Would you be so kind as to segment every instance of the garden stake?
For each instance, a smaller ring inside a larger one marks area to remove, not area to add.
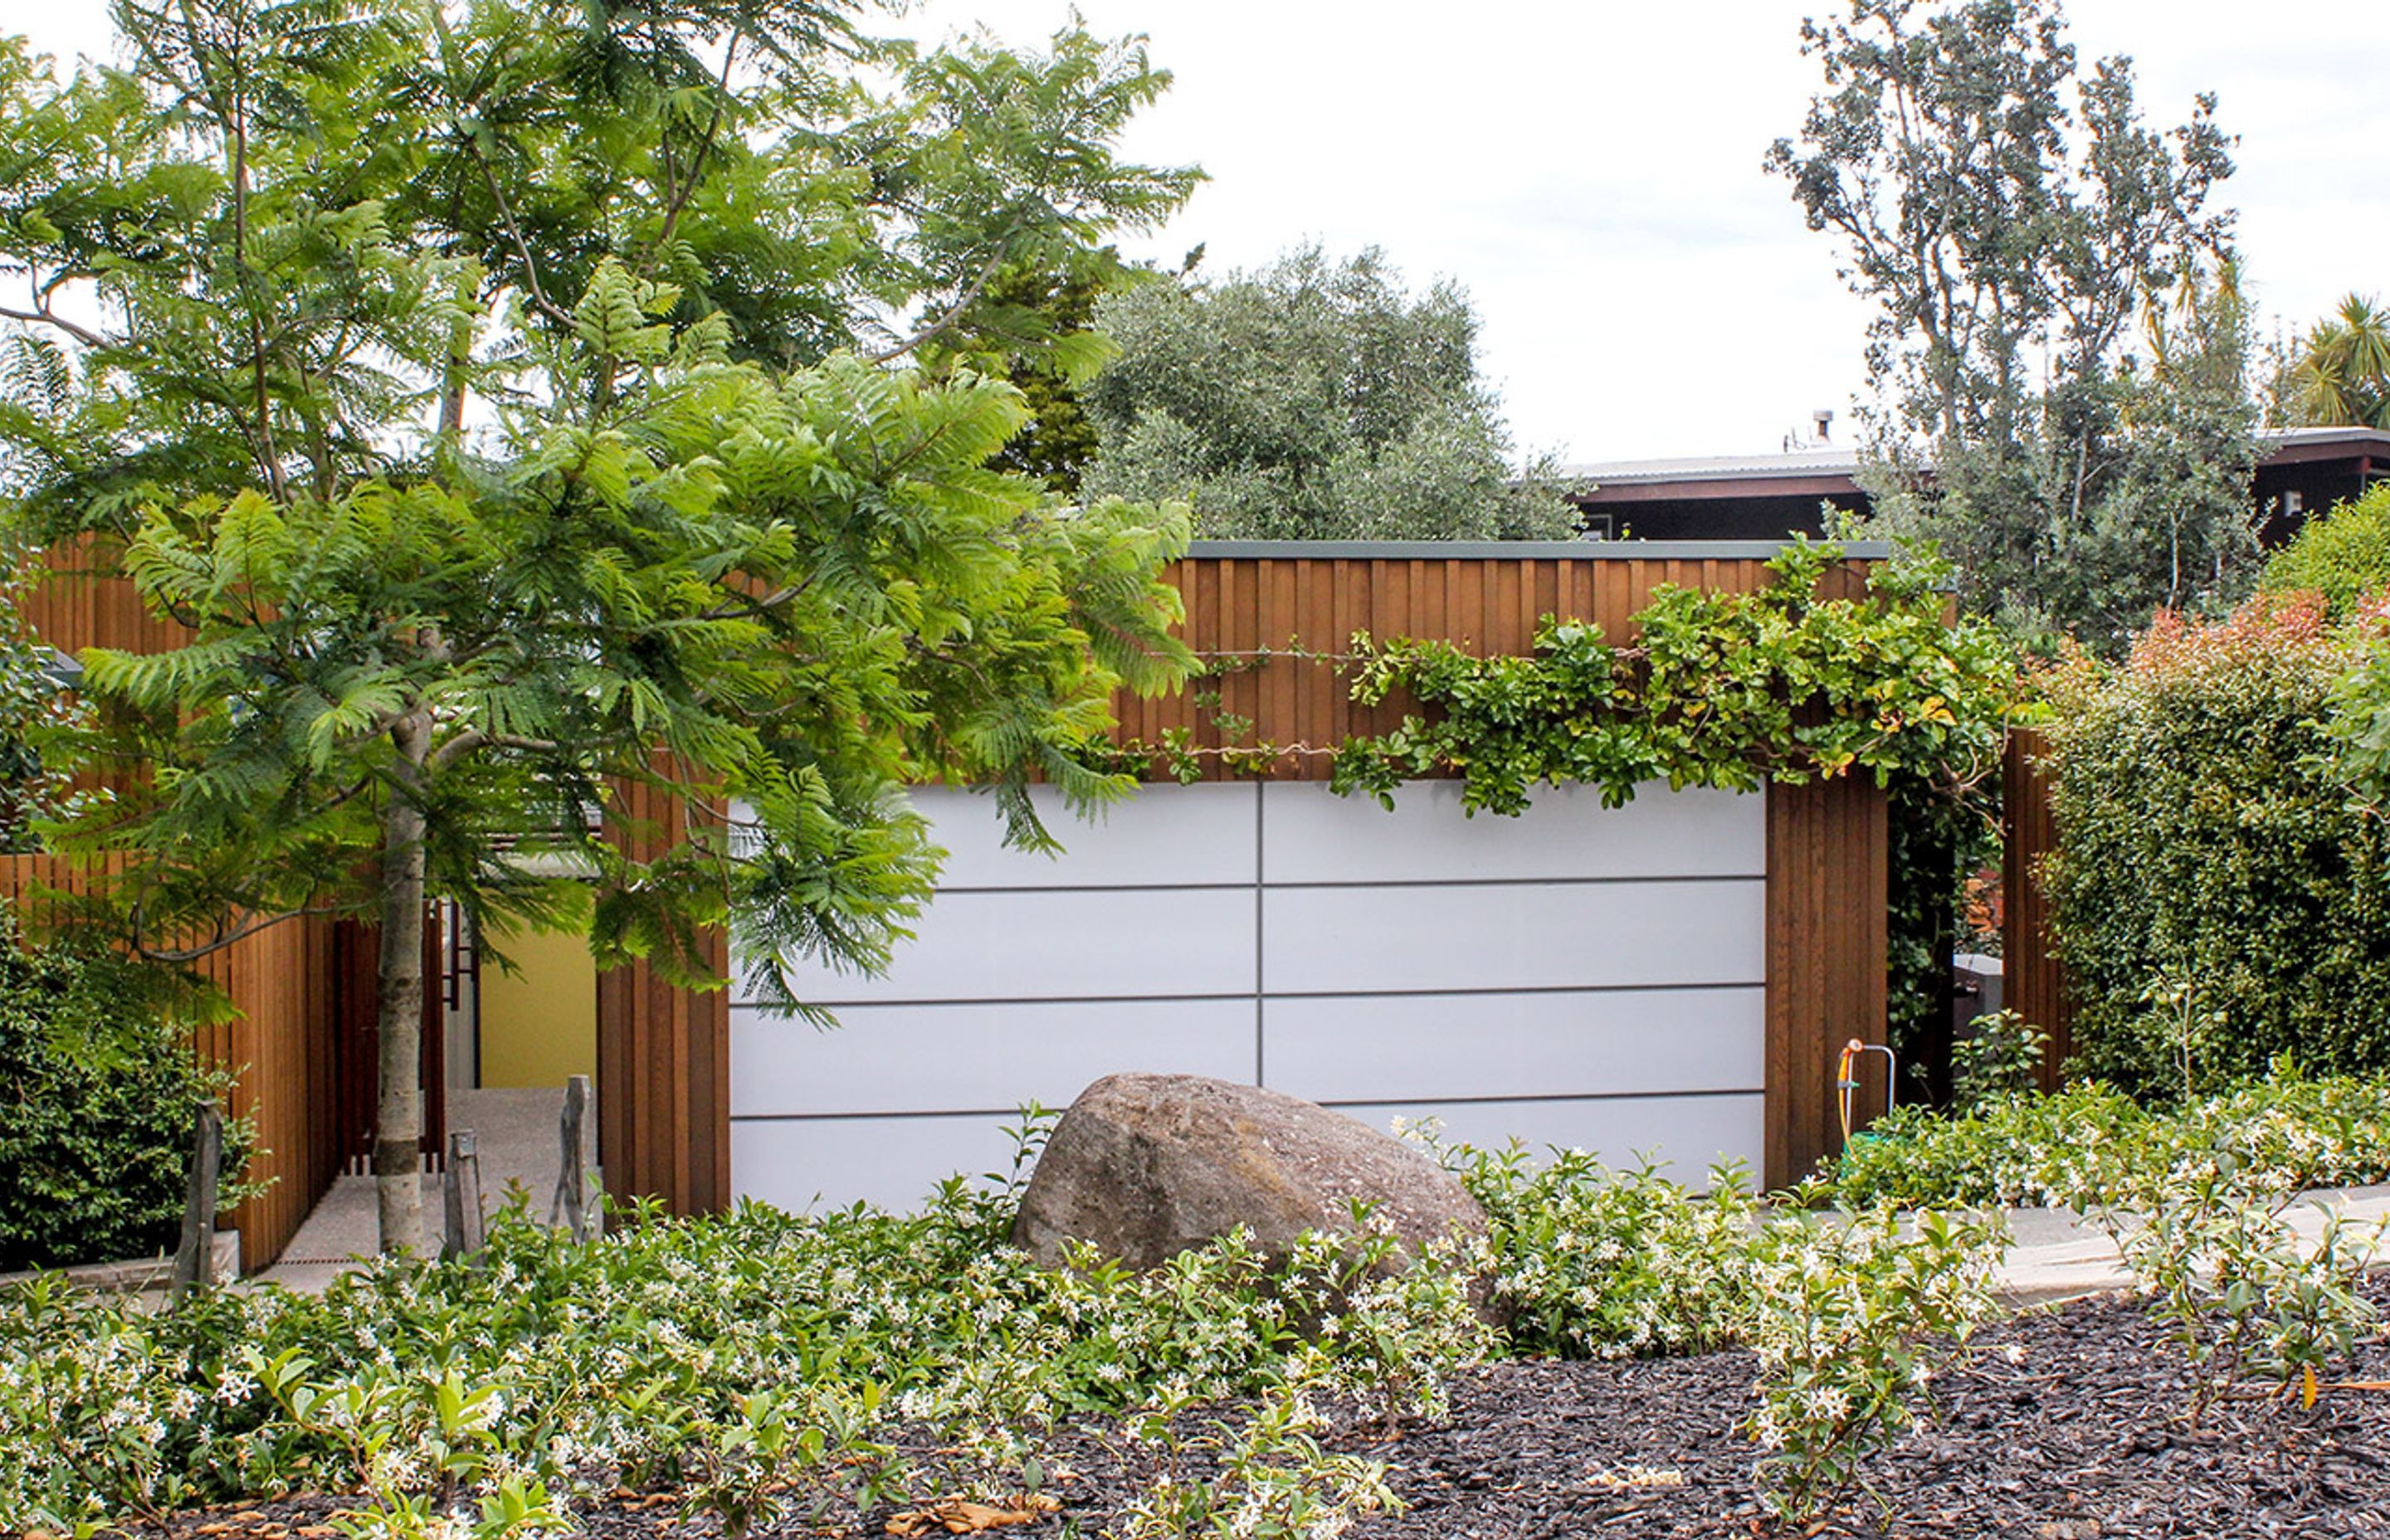
[[[200,1101],[195,1111],[193,1146],[181,1237],[174,1261],[170,1298],[176,1304],[195,1291],[204,1291],[213,1286],[213,1223],[219,1204],[224,1124],[213,1101]]]
[[[469,1255],[481,1250],[485,1239],[485,1224],[482,1196],[476,1134],[472,1130],[459,1129],[449,1134],[447,1161],[443,1182],[444,1213],[443,1256],[451,1258]]]

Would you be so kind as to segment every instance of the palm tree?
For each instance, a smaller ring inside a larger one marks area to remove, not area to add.
[[[2360,426],[2390,430],[2390,314],[2371,299],[2352,293],[2343,300],[2336,317],[2320,323],[2305,339],[2293,370],[2291,411],[2299,424],[2318,426]]]

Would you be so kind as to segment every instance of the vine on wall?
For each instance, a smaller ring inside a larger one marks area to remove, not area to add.
[[[1843,558],[1836,544],[1797,541],[1767,563],[1776,582],[1753,593],[1704,592],[1663,585],[1638,617],[1639,645],[1612,646],[1592,622],[1544,619],[1532,655],[1475,658],[1451,641],[1355,635],[1346,653],[1288,648],[1206,655],[1190,700],[1225,739],[1218,747],[1199,745],[1192,726],[1099,749],[1103,764],[1153,777],[1196,780],[1215,764],[1231,774],[1260,774],[1300,758],[1331,757],[1334,789],[1369,794],[1388,805],[1406,780],[1460,776],[1469,812],[1522,813],[1536,785],[1588,784],[1617,806],[1648,781],[1744,790],[1864,772],[1886,787],[1904,775],[1955,801],[1996,776],[2007,727],[2020,698],[2016,659],[2003,636],[1975,621],[1947,624],[1930,568],[1872,568],[1866,597],[1819,599],[1818,584]],[[1373,707],[1406,690],[1420,708],[1386,732],[1324,744],[1258,739],[1252,719],[1224,711],[1217,679],[1280,663],[1331,667],[1350,676],[1353,700]]]
[[[1934,570],[1921,563],[1873,566],[1864,598],[1820,599],[1818,585],[1843,558],[1835,544],[1795,542],[1768,562],[1775,582],[1754,592],[1702,592],[1664,585],[1638,616],[1639,644],[1613,647],[1591,622],[1545,618],[1530,656],[1473,657],[1451,641],[1353,636],[1348,652],[1326,653],[1298,646],[1206,655],[1189,700],[1222,741],[1203,746],[1192,725],[1103,750],[1105,768],[1193,782],[1213,770],[1256,776],[1307,759],[1331,759],[1331,788],[1391,805],[1405,782],[1458,776],[1467,812],[1523,813],[1538,786],[1589,785],[1615,807],[1650,783],[1744,790],[1863,773],[1892,792],[1895,815],[1889,916],[1891,1041],[1907,1063],[1922,1064],[1948,1010],[1947,917],[1961,885],[1997,845],[1998,776],[2008,726],[2023,704],[2019,661],[2003,635],[1978,622],[1947,623]],[[1330,744],[1259,739],[1253,720],[1225,709],[1220,680],[1270,666],[1328,666],[1349,677],[1353,700],[1377,707],[1403,690],[1420,706],[1390,729]],[[1941,1076],[1930,1068],[1905,1094],[1939,1091]]]

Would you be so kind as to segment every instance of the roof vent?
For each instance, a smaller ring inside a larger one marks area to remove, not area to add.
[[[1835,414],[1831,409],[1819,408],[1813,411],[1812,418],[1815,429],[1815,443],[1820,446],[1831,443],[1831,426]]]

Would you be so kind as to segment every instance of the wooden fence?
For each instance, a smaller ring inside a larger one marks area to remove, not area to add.
[[[310,918],[275,925],[200,961],[197,970],[225,993],[238,1014],[234,1020],[198,1030],[193,1046],[198,1061],[236,1076],[229,1115],[254,1118],[258,1152],[250,1172],[267,1187],[224,1216],[241,1234],[244,1266],[261,1268],[279,1255],[314,1205],[340,1174],[367,1170],[376,1112],[375,995],[379,942],[375,927]],[[129,580],[111,572],[88,543],[54,548],[45,558],[52,575],[25,595],[24,618],[43,643],[65,654],[98,645],[135,652],[168,650],[188,640],[186,629],[149,614]],[[0,897],[18,904],[38,925],[40,905],[26,897],[39,889],[87,892],[94,874],[55,855],[0,856]],[[436,1153],[444,1136],[442,1046],[434,1002],[427,998],[425,1149]],[[426,928],[427,967],[436,980],[437,926]],[[111,859],[99,872],[122,870],[121,861]]]
[[[730,1203],[728,993],[676,988],[643,959],[598,975],[597,1024],[598,1157],[608,1194],[618,1199],[653,1196],[674,1213],[717,1212]],[[683,813],[681,801],[656,788],[623,786],[610,835],[635,859],[651,859],[673,841]],[[710,965],[719,972],[728,967],[728,938],[717,930],[710,939]]]

